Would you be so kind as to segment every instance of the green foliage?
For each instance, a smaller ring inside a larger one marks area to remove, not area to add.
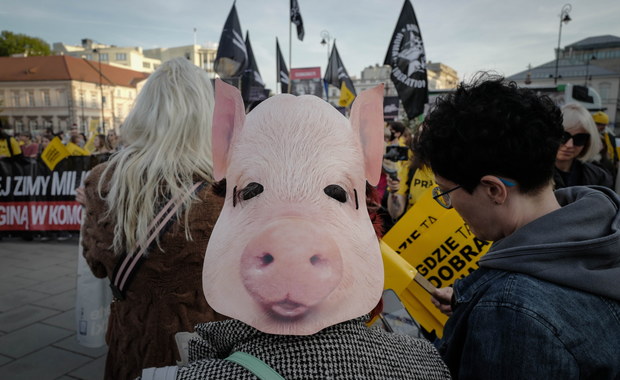
[[[27,53],[28,56],[47,56],[51,55],[50,45],[42,39],[22,34],[17,34],[5,30],[0,33],[0,56],[10,56],[14,54],[18,54]]]

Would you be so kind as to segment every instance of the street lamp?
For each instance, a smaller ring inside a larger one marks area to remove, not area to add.
[[[322,39],[320,43],[324,46],[327,45],[327,57],[329,63],[330,53],[330,45],[331,37],[330,33],[326,30],[323,30],[320,32]]]
[[[99,69],[98,67],[99,75],[99,82],[101,101],[101,111],[102,129],[102,133],[106,133],[104,114],[104,108],[105,98],[103,94],[102,78],[101,63],[101,54],[100,50],[96,49],[93,49],[93,53],[96,53],[98,56]]]
[[[571,4],[565,4],[561,10],[560,19],[559,32],[558,43],[558,47],[556,53],[555,73],[554,78],[554,84],[557,84],[558,74],[558,68],[560,52],[560,44],[561,38],[562,24],[571,21],[569,14],[572,9]]]
[[[585,81],[584,86],[588,86],[589,67],[590,63],[592,60],[596,60],[596,56],[594,55],[593,55],[589,57],[588,58],[586,62],[586,68]]]

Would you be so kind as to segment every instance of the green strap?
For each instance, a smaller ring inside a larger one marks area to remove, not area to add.
[[[262,380],[286,380],[272,368],[261,360],[252,355],[242,352],[238,351],[235,352],[225,359],[226,360],[233,362],[247,369],[255,375]]]

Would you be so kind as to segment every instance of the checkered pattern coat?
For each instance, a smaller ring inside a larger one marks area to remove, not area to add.
[[[189,346],[190,367],[179,368],[177,379],[215,379],[256,380],[255,376],[243,367],[222,359],[237,351],[241,351],[255,356],[265,362],[287,380],[306,379],[450,379],[450,373],[432,344],[424,340],[367,328],[364,322],[367,318],[360,318],[331,326],[315,334],[307,336],[275,335],[263,333],[237,320],[201,324],[196,327],[196,332],[203,338],[190,341]]]

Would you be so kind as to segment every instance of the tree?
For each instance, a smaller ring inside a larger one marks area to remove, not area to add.
[[[25,53],[29,56],[46,56],[51,55],[50,45],[42,39],[22,34],[17,34],[5,30],[0,33],[0,56],[10,56],[14,54],[20,54]]]

